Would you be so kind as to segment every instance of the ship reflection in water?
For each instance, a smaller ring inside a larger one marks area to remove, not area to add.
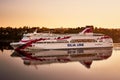
[[[62,50],[53,50],[41,51],[43,50],[39,51],[16,51],[11,54],[12,57],[19,57],[24,61],[22,62],[26,65],[32,66],[30,65],[44,65],[58,63],[62,63],[75,62],[79,62],[87,68],[90,68],[93,61],[96,61],[108,59],[112,54],[112,48],[97,48],[93,49],[78,49]]]

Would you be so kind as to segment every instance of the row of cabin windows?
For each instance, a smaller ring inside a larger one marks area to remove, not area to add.
[[[52,42],[36,42],[39,43],[69,43],[69,42],[65,40],[60,40],[62,41]]]
[[[98,42],[96,40],[92,39],[74,39],[69,42],[74,43],[79,42],[77,43],[82,42]]]
[[[92,39],[73,39],[75,40],[71,40],[70,43],[74,43],[85,42],[98,42],[96,40]],[[69,43],[69,41],[65,40],[59,40],[61,41],[53,42],[36,42],[39,43]]]

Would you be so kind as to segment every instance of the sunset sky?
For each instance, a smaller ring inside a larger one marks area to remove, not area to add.
[[[97,27],[112,28],[120,28],[120,0],[0,0],[0,27],[5,27],[10,26],[15,27],[32,26],[30,27],[35,26],[52,28],[63,27],[70,27],[74,28],[80,26],[78,27],[83,27],[87,25],[93,25]]]

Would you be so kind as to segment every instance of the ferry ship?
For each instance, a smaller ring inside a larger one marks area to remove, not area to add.
[[[111,37],[106,35],[97,33],[93,33],[92,29],[90,28],[85,28],[83,31],[77,34],[59,34],[43,33],[36,33],[38,32],[24,34],[23,37],[20,42],[12,43],[9,44],[16,50],[52,50],[65,49],[69,49],[84,48],[98,48],[103,47],[101,48],[106,47],[113,47],[113,41]]]

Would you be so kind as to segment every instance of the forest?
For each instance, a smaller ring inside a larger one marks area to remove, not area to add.
[[[10,27],[11,26],[7,27],[0,27],[0,42],[8,42],[19,41],[22,37],[24,33],[30,33],[35,31],[36,28],[38,33],[42,32],[46,33],[50,32],[51,33],[61,34],[78,33],[82,31],[85,27],[68,28],[54,28],[40,27],[31,27],[27,26],[16,28]],[[92,32],[105,34],[109,36],[113,39],[114,44],[115,43],[119,43],[120,41],[120,29],[116,28],[118,29],[104,28],[99,28],[92,26],[85,26],[87,27],[91,27],[93,30],[94,31]]]

